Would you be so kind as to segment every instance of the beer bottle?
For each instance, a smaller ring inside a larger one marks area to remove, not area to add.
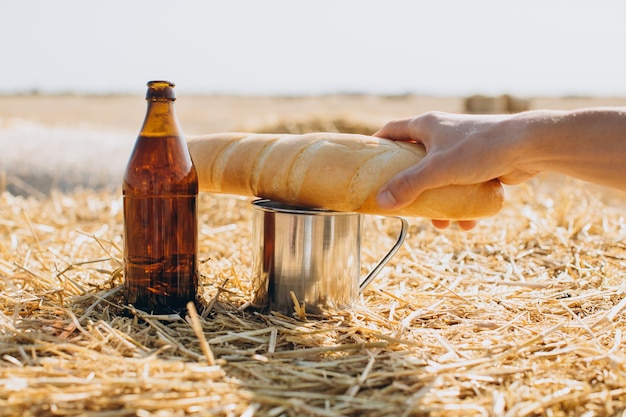
[[[123,184],[124,234],[124,281],[125,301],[138,309],[151,313],[167,313],[183,311],[188,302],[195,300],[198,282],[197,257],[197,206],[198,184],[197,173],[192,161],[175,112],[174,103],[175,99],[174,84],[166,81],[149,81],[146,95],[147,111],[143,124],[126,167]]]

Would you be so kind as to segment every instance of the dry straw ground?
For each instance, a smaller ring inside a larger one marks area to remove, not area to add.
[[[75,190],[39,198],[1,194],[0,202],[0,415],[31,416],[75,415],[86,416],[507,416],[624,416],[626,390],[626,210],[577,182],[565,180],[555,187],[540,179],[507,190],[507,204],[498,216],[483,220],[474,231],[436,230],[424,219],[411,219],[408,240],[354,307],[324,316],[261,314],[245,309],[250,293],[251,200],[228,196],[200,195],[200,255],[202,259],[202,307],[186,316],[151,316],[125,307],[121,301],[121,198],[118,191]],[[367,269],[395,239],[397,222],[380,217],[366,216],[363,257]]]

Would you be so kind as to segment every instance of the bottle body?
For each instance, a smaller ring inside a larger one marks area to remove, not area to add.
[[[123,185],[124,225],[124,281],[125,301],[138,309],[153,313],[174,312],[184,310],[187,303],[195,300],[198,283],[197,256],[197,205],[198,185],[197,174],[192,162],[173,107],[173,99],[161,91],[151,92],[150,82],[147,95],[148,109],[144,123],[126,168]]]

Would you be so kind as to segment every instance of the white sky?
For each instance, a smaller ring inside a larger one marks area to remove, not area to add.
[[[273,94],[307,94],[341,92],[394,94],[413,93],[444,95],[483,93],[487,94],[510,93],[524,95],[626,95],[626,0],[524,0],[520,1],[486,0],[322,0],[308,1],[286,0],[116,0],[98,1],[76,0],[0,0],[0,93],[36,90],[47,92],[143,92],[149,79],[171,79],[180,93]]]

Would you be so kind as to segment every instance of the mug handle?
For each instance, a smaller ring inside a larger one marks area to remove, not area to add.
[[[395,243],[392,247],[387,253],[379,262],[368,274],[363,281],[359,284],[359,295],[378,274],[382,269],[395,254],[403,243],[407,234],[408,228],[408,223],[405,219],[400,217],[395,217],[401,221],[401,229],[397,239]]]

